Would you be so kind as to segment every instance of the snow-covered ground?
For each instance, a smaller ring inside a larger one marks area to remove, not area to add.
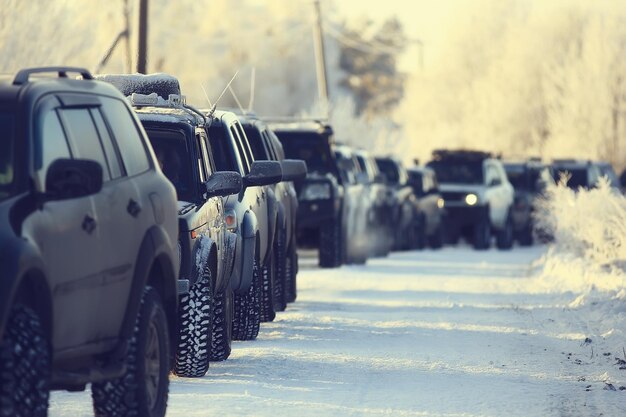
[[[625,416],[626,412],[626,370],[620,370],[618,360],[626,360],[623,313],[618,303],[600,307],[592,293],[576,301],[580,291],[551,280],[542,270],[546,247],[517,248],[509,252],[478,252],[464,246],[440,250],[394,254],[386,259],[370,260],[366,266],[321,270],[314,267],[315,259],[305,257],[301,263],[298,301],[271,324],[264,324],[257,342],[236,342],[230,360],[212,365],[208,375],[200,379],[172,378],[168,416],[454,416]],[[92,416],[89,393],[54,392],[52,396],[50,416]]]

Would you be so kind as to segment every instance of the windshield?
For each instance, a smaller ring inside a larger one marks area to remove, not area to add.
[[[12,191],[14,182],[14,140],[15,133],[14,118],[13,114],[6,112],[0,112],[0,201],[12,195]]]
[[[193,197],[193,184],[191,167],[189,153],[184,133],[180,131],[160,130],[147,129],[147,133],[162,171],[175,187],[180,201],[192,201]]]
[[[309,172],[315,172],[323,174],[330,173],[337,177],[337,172],[329,144],[317,133],[299,132],[276,132],[283,146],[287,158],[292,159],[301,159],[305,161]]]
[[[446,184],[446,183],[459,184],[483,184],[483,168],[482,161],[433,161],[428,163],[428,166],[432,168],[435,172],[439,183]]]
[[[566,174],[569,178],[567,184],[568,188],[577,189],[580,187],[587,188],[589,187],[589,182],[586,168],[580,169],[555,168],[553,174],[553,178],[558,182],[563,174]]]
[[[399,184],[400,180],[400,174],[397,166],[392,160],[382,159],[377,159],[376,162],[380,171],[384,176],[389,184],[393,184],[395,185]]]

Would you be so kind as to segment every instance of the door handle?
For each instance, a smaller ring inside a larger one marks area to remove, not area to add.
[[[82,223],[82,229],[89,234],[92,234],[93,232],[96,228],[97,224],[96,220],[89,215],[85,215],[85,216]]]
[[[128,204],[127,207],[127,211],[131,216],[136,218],[139,214],[141,211],[141,207],[135,200],[131,199],[130,199]]]

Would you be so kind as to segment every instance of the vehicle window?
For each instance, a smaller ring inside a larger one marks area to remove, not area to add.
[[[556,167],[553,173],[553,178],[558,182],[563,174],[568,176],[567,186],[572,189],[578,189],[579,187],[588,188],[589,184],[588,170],[584,168],[569,169],[564,167]]]
[[[254,160],[249,144],[248,140],[246,136],[240,123],[235,121],[234,125],[239,135],[240,146],[246,156],[249,165],[251,165]]]
[[[227,135],[225,130],[222,125],[216,124],[212,124],[209,128],[209,142],[211,146],[211,150],[214,157],[215,166],[218,171],[235,171],[243,174],[243,166],[238,166],[237,159],[234,149],[233,150],[234,143],[231,143],[230,139]]]
[[[341,177],[342,183],[347,184],[355,184],[357,183],[355,174],[356,170],[353,159],[348,157],[340,152],[335,152],[335,157],[338,162],[339,172]]]
[[[531,190],[532,186],[527,170],[521,165],[506,165],[506,171],[507,177],[509,181],[515,189],[526,190]]]
[[[317,133],[301,132],[290,132],[286,131],[276,133],[283,147],[286,157],[290,159],[300,159],[306,162],[309,174],[316,172],[322,174],[329,173],[338,177],[337,169],[331,153],[331,149],[327,141]]]
[[[246,135],[254,158],[254,160],[265,160],[270,159],[268,156],[267,151],[263,143],[263,139],[261,134],[256,127],[248,124],[245,128]]]
[[[274,146],[272,139],[269,135],[267,130],[265,130],[262,134],[264,147],[266,151],[267,154],[271,160],[279,161],[281,159],[279,159]]]
[[[416,195],[422,195],[424,192],[424,181],[426,181],[422,178],[426,175],[420,172],[414,171],[410,171],[409,174],[409,183],[413,189]]]
[[[439,183],[474,184],[483,184],[483,179],[484,177],[482,161],[445,160],[441,160],[439,161],[432,161],[428,163],[428,166],[434,170],[439,182]]]
[[[175,187],[180,201],[192,201],[193,197],[193,183],[192,164],[184,162],[189,160],[188,156],[190,152],[187,147],[186,135],[181,131],[148,129],[147,133],[161,170]]]
[[[284,160],[285,158],[285,153],[282,145],[274,133],[270,130],[269,131],[268,136],[271,138],[276,155],[279,161],[280,160]]]
[[[104,155],[104,151],[92,117],[89,109],[84,108],[82,109],[64,109],[60,110],[62,120],[72,144],[72,146],[76,153],[76,158],[88,159],[96,161],[102,166],[103,174],[103,180],[106,181],[110,179],[108,165]]]
[[[202,155],[202,159],[206,174],[207,180],[214,171],[213,165],[212,164],[210,158],[206,141],[206,137],[201,133],[198,138],[200,145]]]
[[[106,120],[120,148],[123,162],[126,169],[127,175],[131,176],[139,174],[148,170],[150,166],[148,155],[142,136],[135,123],[126,104],[119,100],[111,98],[102,97],[102,109]]]
[[[70,158],[72,157],[63,128],[60,122],[57,112],[54,110],[49,110],[43,114],[37,125],[37,132],[40,139],[41,167],[37,171],[37,175],[43,191],[45,191],[45,178],[50,164],[55,160],[61,158]]]
[[[99,109],[91,109],[90,111],[100,135],[101,142],[104,149],[105,157],[107,161],[109,169],[110,176],[113,180],[122,176],[121,162],[119,158],[119,154],[114,144],[107,128],[105,124],[101,113]]]
[[[490,163],[486,165],[485,170],[486,170],[485,177],[485,183],[488,185],[492,184],[494,180],[499,180],[500,178],[497,168],[492,164],[491,165]]]
[[[7,112],[0,112],[0,138],[3,138],[0,141],[0,201],[12,195],[11,191],[14,180],[14,162],[15,158],[14,154],[15,128],[15,119],[14,114]]]
[[[395,185],[399,184],[400,178],[400,173],[396,164],[392,160],[384,159],[377,159],[376,162],[380,171],[384,176],[389,184],[393,184]]]

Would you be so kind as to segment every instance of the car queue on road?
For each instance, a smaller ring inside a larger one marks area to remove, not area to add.
[[[439,150],[425,166],[405,167],[400,160],[347,146],[326,121],[311,119],[265,119],[250,113],[215,108],[201,109],[187,104],[176,78],[165,74],[94,76],[82,68],[50,67],[21,70],[13,79],[0,80],[0,256],[0,415],[46,416],[50,389],[83,390],[90,384],[96,416],[165,416],[170,372],[181,377],[203,377],[212,363],[229,358],[233,340],[255,340],[262,323],[271,321],[297,299],[298,247],[318,248],[320,268],[366,263],[368,258],[388,255],[392,250],[437,249],[464,236],[477,250],[489,249],[494,235],[498,249],[510,249],[516,237],[522,245],[532,244],[532,203],[541,190],[538,172],[548,167],[540,164],[506,163],[486,152]],[[82,79],[70,79],[67,73],[77,73]]]

